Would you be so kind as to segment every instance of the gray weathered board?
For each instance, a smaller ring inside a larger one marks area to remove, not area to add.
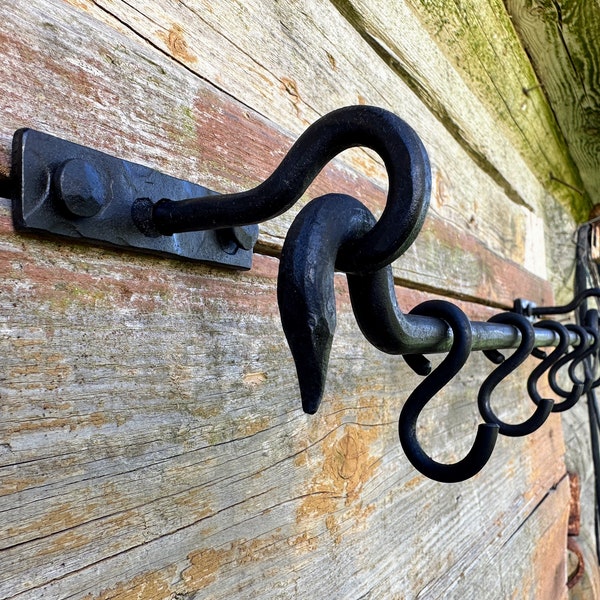
[[[554,415],[538,433],[523,439],[501,438],[490,463],[478,477],[461,484],[438,484],[423,477],[406,461],[397,439],[397,418],[403,402],[419,380],[398,357],[385,356],[367,344],[354,322],[343,277],[336,278],[339,319],[325,399],[317,416],[301,412],[293,363],[282,332],[276,306],[277,255],[297,207],[263,226],[252,271],[239,273],[13,232],[9,199],[1,199],[0,216],[0,599],[60,598],[139,600],[226,598],[566,598],[566,529],[569,496],[561,418]],[[449,52],[411,1],[389,9],[381,1],[174,1],[0,0],[0,178],[9,176],[11,133],[21,127],[32,127],[224,192],[249,188],[269,175],[298,134],[317,117],[344,104],[367,103],[389,108],[407,120],[422,137],[432,160],[434,183],[431,212],[416,243],[394,266],[399,302],[406,310],[430,297],[454,298],[471,318],[486,319],[521,295],[545,304],[566,293],[573,256],[571,233],[582,202],[540,175],[539,136],[554,127],[549,110],[537,108],[541,122],[516,124],[522,138],[508,131],[493,109],[499,97],[485,96],[447,58]],[[475,393],[492,366],[481,356],[472,356],[468,365],[423,414],[418,432],[429,452],[441,460],[455,461],[468,451],[478,424]],[[331,191],[354,194],[378,214],[385,204],[385,169],[372,153],[353,149],[327,167],[302,200]],[[531,362],[503,384],[496,403],[506,420],[520,420],[532,411],[523,386]],[[574,188],[581,183],[560,139],[553,139],[543,158]]]

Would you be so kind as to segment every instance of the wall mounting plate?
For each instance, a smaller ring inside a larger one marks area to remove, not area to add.
[[[178,233],[168,236],[151,237],[141,232],[132,219],[132,205],[137,198],[148,198],[153,202],[166,198],[177,200],[219,194],[202,186],[169,176],[147,167],[111,156],[102,152],[30,129],[21,129],[14,134],[11,178],[13,186],[13,219],[16,230],[40,232],[163,255],[176,256],[235,269],[250,269],[252,261],[252,248],[258,236],[258,225],[225,229]]]

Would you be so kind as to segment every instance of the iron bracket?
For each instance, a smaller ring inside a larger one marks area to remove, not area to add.
[[[33,231],[169,256],[176,256],[234,269],[246,270],[251,268],[253,247],[258,237],[258,225],[252,225],[156,236],[149,232],[144,232],[135,224],[132,209],[137,199],[144,198],[151,205],[163,198],[179,200],[191,197],[218,196],[216,192],[201,186],[169,176],[145,166],[119,159],[108,154],[30,129],[21,129],[14,134],[11,178],[13,189],[13,217],[15,228],[20,231]]]

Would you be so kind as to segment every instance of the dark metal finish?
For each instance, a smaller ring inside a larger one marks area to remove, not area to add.
[[[444,482],[457,482],[465,480],[473,476],[482,469],[492,454],[498,434],[498,426],[494,424],[480,424],[472,448],[463,459],[453,464],[444,464],[436,461],[427,455],[418,442],[416,430],[418,417],[429,401],[458,373],[465,363],[470,353],[472,340],[469,320],[457,306],[443,300],[433,300],[422,303],[412,311],[424,315],[435,316],[444,320],[453,332],[453,342],[450,351],[437,368],[418,385],[406,401],[400,415],[398,428],[401,443],[405,453],[410,461],[421,473],[434,480]]]
[[[575,296],[572,301],[565,305],[548,307],[541,307],[533,305],[523,307],[523,314],[530,316],[555,315],[568,313],[578,308],[587,298],[594,297],[600,297],[600,288],[588,288]]]
[[[557,361],[552,366],[549,371],[548,378],[549,384],[554,393],[567,399],[558,405],[556,412],[567,410],[574,406],[583,392],[589,391],[586,384],[575,378],[575,370],[579,364],[582,364],[585,359],[589,354],[587,351],[590,346],[588,342],[589,338],[586,330],[581,326],[573,324],[569,324],[564,327],[577,334],[581,341],[572,351],[564,355]],[[568,364],[569,364],[568,370],[573,384],[572,390],[565,390],[561,388],[556,379],[559,369]]]
[[[524,300],[516,300],[513,312],[495,315],[487,322],[471,322],[456,305],[440,300],[426,301],[405,314],[397,304],[391,265],[412,244],[421,229],[429,204],[431,177],[428,156],[417,134],[400,117],[372,105],[341,108],[319,119],[302,134],[270,177],[251,191],[224,195],[130,162],[32,130],[18,130],[13,140],[13,164],[10,186],[15,227],[167,255],[173,255],[238,269],[250,269],[259,223],[285,212],[300,198],[324,166],[340,152],[359,145],[378,152],[388,172],[389,188],[385,209],[378,221],[355,197],[332,193],[310,201],[293,221],[283,245],[278,278],[278,300],[283,328],[296,364],[303,410],[315,414],[323,396],[336,321],[334,271],[346,273],[352,306],[359,328],[370,343],[387,354],[402,355],[413,371],[425,377],[405,401],[398,422],[400,441],[409,460],[422,474],[441,482],[460,482],[478,473],[489,460],[499,433],[510,436],[528,435],[543,424],[551,411],[560,412],[572,407],[584,392],[593,398],[600,342],[597,311],[586,311],[585,298],[600,296],[600,288],[586,289],[563,307],[538,307]],[[472,350],[481,350],[498,366],[484,381],[478,393],[478,406],[485,423],[479,425],[472,448],[462,460],[452,464],[439,463],[426,454],[417,438],[417,421],[426,404],[461,370]],[[520,424],[506,424],[491,410],[490,397],[496,386],[531,354],[543,359],[527,380],[528,393],[537,406],[532,416]],[[578,316],[586,327],[544,321],[531,325],[535,316],[572,312],[579,307]],[[540,396],[536,387],[540,376],[547,371],[551,389],[566,400],[557,403]],[[556,383],[557,370],[568,364],[573,389],[565,391]],[[435,371],[424,354],[448,352]],[[506,360],[498,350],[517,348]],[[548,356],[539,348],[557,346]],[[586,379],[582,381],[575,370],[582,367]]]
[[[341,151],[358,146],[368,147],[378,153],[385,163],[389,180],[389,189],[386,207],[378,222],[368,231],[341,249],[337,261],[338,267],[345,272],[372,272],[392,262],[410,246],[421,229],[429,203],[431,177],[428,157],[419,137],[402,119],[383,109],[370,106],[352,106],[336,110],[320,118],[302,134],[270,177],[254,189],[213,199],[205,196],[179,201],[166,197],[155,205],[151,216],[152,226],[165,235],[176,232],[208,229],[262,222],[285,212],[298,200],[324,166]]]
[[[325,384],[329,355],[335,327],[335,300],[333,280],[339,254],[343,248],[372,228],[375,218],[364,205],[352,197],[343,195],[327,195],[314,200],[301,210],[290,228],[283,247],[278,277],[278,299],[283,328],[295,360],[304,411],[314,413],[320,404]],[[386,353],[416,355],[435,352],[447,352],[452,345],[453,334],[444,321],[431,316],[403,313],[397,304],[391,267],[385,267],[377,271],[365,274],[347,274],[350,296],[355,317],[362,332],[371,344]],[[473,350],[487,350],[517,347],[522,335],[514,325],[493,322],[470,322]],[[535,328],[534,345],[546,347],[559,343],[559,335],[551,329]],[[426,357],[405,357],[411,366],[417,365],[420,374],[426,375],[430,367]]]
[[[554,330],[559,336],[560,340],[558,344],[549,355],[543,357],[542,362],[533,369],[528,378],[527,383],[528,394],[535,404],[539,404],[543,401],[537,389],[537,383],[542,374],[551,368],[554,364],[558,362],[568,349],[569,345],[569,332],[566,327],[555,321],[545,320],[534,323],[534,327],[542,327]],[[554,404],[552,408],[552,412],[561,412],[570,408],[576,404],[581,396],[584,390],[583,384],[576,383],[572,388],[565,400]]]
[[[91,217],[97,215],[106,204],[108,193],[100,173],[89,163],[81,159],[71,159],[66,161],[55,170],[53,184],[59,198],[71,217]]]
[[[134,222],[132,208],[136,200],[136,213],[151,212],[153,203],[163,197],[182,198],[193,196],[219,197],[216,193],[201,186],[168,176],[144,166],[119,159],[98,151],[31,130],[20,130],[14,135],[12,177],[14,189],[13,198],[13,215],[15,227],[22,231],[36,231],[134,249],[165,255],[173,255],[236,269],[250,269],[252,259],[252,248],[258,236],[258,228],[255,224],[236,231],[209,231],[150,237],[151,231],[141,232]]]
[[[303,410],[310,414],[315,413],[321,401],[325,384],[330,350],[336,325],[334,278],[336,260],[339,250],[345,243],[362,235],[371,229],[375,220],[366,207],[352,197],[338,194],[322,196],[315,199],[302,209],[290,227],[282,251],[279,269],[277,292],[282,325],[296,365],[301,395]]]
[[[452,334],[441,320],[435,318],[402,313],[398,305],[394,290],[394,283],[391,269],[382,269],[366,277],[348,277],[352,306],[358,324],[365,337],[376,347],[382,351],[391,354],[414,355],[447,352],[452,344]],[[472,321],[473,350],[480,351],[515,348],[520,342],[520,333],[514,326],[501,323]],[[534,347],[544,347],[555,346],[559,340],[558,335],[553,331],[541,328],[535,331]],[[417,373],[426,375],[427,362],[413,357],[405,356],[406,360]],[[574,334],[572,340],[576,343],[578,339]],[[488,358],[492,359],[493,353],[488,352]],[[331,225],[338,227],[340,223]],[[416,366],[417,360],[421,366]]]
[[[490,320],[494,322],[502,322],[513,325],[521,331],[521,341],[515,352],[503,361],[485,380],[481,386],[478,395],[478,405],[480,413],[486,422],[498,425],[500,434],[513,437],[527,435],[534,432],[546,421],[553,407],[553,401],[548,399],[541,399],[534,413],[524,422],[517,424],[508,424],[498,418],[491,408],[491,394],[498,384],[528,358],[534,348],[535,334],[533,327],[526,317],[513,313],[501,313],[493,316]]]

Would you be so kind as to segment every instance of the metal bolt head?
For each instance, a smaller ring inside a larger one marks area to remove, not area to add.
[[[239,247],[245,250],[252,250],[258,238],[258,227],[246,226],[244,227],[231,227],[231,234],[232,238]]]
[[[234,254],[239,249],[248,250],[252,250],[258,238],[259,230],[258,225],[249,225],[245,226],[239,226],[221,229],[217,231],[217,237],[223,250],[230,254]]]
[[[55,182],[59,196],[64,206],[71,215],[77,217],[91,217],[98,214],[106,202],[106,190],[101,176],[97,169],[87,161],[80,159],[72,159],[62,163],[55,173]]]

